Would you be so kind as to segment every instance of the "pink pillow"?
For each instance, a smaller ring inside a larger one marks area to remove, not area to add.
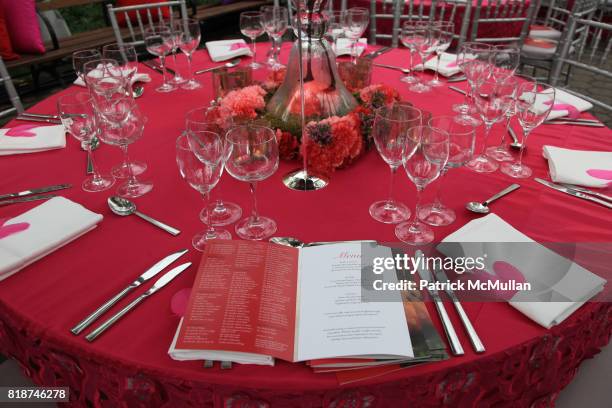
[[[0,5],[3,9],[6,22],[14,51],[20,53],[42,54],[45,53],[45,47],[41,35],[36,10],[35,0],[0,0]]]

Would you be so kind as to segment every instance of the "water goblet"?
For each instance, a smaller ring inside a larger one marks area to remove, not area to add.
[[[528,137],[534,129],[540,125],[548,116],[553,106],[555,98],[555,88],[547,84],[541,83],[535,83],[527,81],[522,83],[518,86],[516,103],[517,115],[518,120],[523,129],[523,138],[518,160],[512,163],[506,162],[502,164],[501,171],[508,176],[515,178],[529,178],[532,174],[532,169],[522,163],[522,160]]]
[[[496,79],[503,80],[512,76],[513,76],[518,68],[520,60],[520,48],[516,45],[512,44],[506,45],[496,45],[491,49],[492,53],[491,58],[492,70],[492,74]]]
[[[275,221],[269,218],[259,215],[256,196],[256,185],[258,181],[262,181],[268,178],[277,170],[279,162],[279,151],[275,133],[272,129],[264,126],[254,125],[242,125],[230,129],[226,135],[226,142],[225,165],[229,174],[238,180],[249,183],[253,201],[253,208],[252,215],[238,222],[234,228],[239,238],[251,240],[261,240],[266,239],[273,235],[277,229]]]
[[[345,13],[338,11],[325,11],[324,13],[327,18],[327,24],[326,35],[328,39],[332,44],[332,48],[335,53],[336,47],[336,42],[339,37],[344,34],[344,25]]]
[[[454,33],[454,23],[446,21],[437,21],[433,23],[432,34],[436,39],[435,43],[436,45],[434,50],[436,55],[436,67],[434,77],[427,85],[434,87],[444,86],[443,82],[439,80],[439,70],[441,55],[448,49],[452,42]]]
[[[172,30],[167,26],[163,24],[157,24],[146,28],[144,38],[147,51],[153,55],[159,58],[162,71],[163,84],[155,90],[162,93],[174,91],[178,88],[175,85],[168,82],[166,68],[166,56],[172,51],[174,39]]]
[[[132,86],[133,79],[138,70],[138,59],[136,50],[134,46],[127,44],[121,45],[114,43],[103,46],[103,58],[117,61],[119,68],[123,71],[122,73],[125,77],[127,81],[128,90],[131,96],[134,97]]]
[[[189,19],[185,23],[182,19],[174,22],[175,27],[175,31],[180,33],[178,40],[178,45],[182,53],[186,55],[188,63],[188,77],[181,83],[180,87],[189,90],[193,90],[201,87],[202,85],[199,81],[195,80],[192,69],[192,57],[194,52],[199,46],[201,38],[201,32],[199,20]]]
[[[391,171],[389,193],[389,199],[375,202],[369,208],[370,215],[377,221],[392,224],[407,220],[410,216],[410,211],[407,206],[393,199],[393,191],[395,175],[403,160],[403,151],[405,147],[409,129],[420,124],[422,119],[421,111],[409,104],[403,103],[394,103],[394,104],[377,109],[372,130],[373,138],[377,149],[381,157],[389,166]]]
[[[222,140],[218,133],[208,131],[184,131],[176,142],[176,161],[182,178],[194,189],[201,193],[205,201],[204,212],[210,208],[210,192],[218,183],[222,174],[224,157]],[[228,231],[215,229],[214,223],[207,223],[208,229],[195,235],[192,240],[193,247],[199,251],[204,251],[207,241],[213,239],[231,239],[231,235]],[[206,216],[206,220],[211,219]]]
[[[82,182],[82,186],[83,190],[89,192],[97,192],[109,189],[114,183],[114,178],[109,175],[103,175],[98,172],[94,159],[91,142],[96,133],[96,125],[93,101],[91,95],[85,91],[79,91],[73,93],[67,94],[60,97],[57,102],[58,113],[66,131],[81,143],[87,151],[88,157],[92,165],[93,175]]]
[[[253,51],[253,57],[252,61],[248,66],[255,70],[259,69],[263,66],[257,62],[256,46],[255,39],[264,33],[264,29],[262,22],[262,12],[251,11],[249,12],[242,12],[240,15],[240,30],[243,35],[251,39]]]
[[[491,56],[491,45],[475,42],[465,42],[460,48],[457,57],[457,63],[466,77],[469,85],[469,91],[466,95],[463,103],[453,105],[453,110],[459,113],[458,119],[463,122],[478,125],[482,122],[469,114],[476,114],[477,110],[470,103],[473,99],[474,88],[482,81],[490,76],[492,69],[490,62]]]
[[[87,62],[94,60],[98,60],[103,57],[97,49],[88,49],[84,50],[75,51],[72,55],[72,63],[75,73],[81,80],[85,81],[83,67]]]
[[[369,12],[366,8],[360,7],[355,7],[347,9],[344,21],[344,34],[351,42],[351,59],[354,64],[357,64],[357,59],[360,54],[357,45],[359,40],[367,28],[369,21]]]
[[[409,50],[409,68],[410,73],[400,78],[401,81],[410,84],[418,83],[418,79],[413,75],[413,53],[416,52],[418,46],[419,46],[423,39],[421,36],[417,36],[418,30],[415,22],[411,21],[407,21],[403,23],[402,28],[400,35],[400,40],[405,47]]]
[[[415,29],[413,35],[416,51],[418,52],[421,59],[421,64],[424,72],[424,65],[427,59],[436,48],[439,40],[434,34],[433,27],[429,22],[417,21],[415,24]],[[416,93],[425,93],[431,91],[431,87],[426,84],[422,81],[417,80],[417,82],[410,87],[409,90]]]
[[[288,11],[286,7],[272,6],[265,6],[261,8],[262,18],[262,22],[264,29],[272,41],[272,45],[269,53],[268,64],[272,69],[279,69],[285,66],[278,60],[282,38],[288,27]]]
[[[428,126],[417,126],[410,129],[406,142],[406,146],[404,150],[403,165],[409,179],[416,185],[417,195],[413,220],[398,224],[395,230],[396,237],[409,245],[423,245],[432,242],[434,238],[433,230],[427,225],[419,220],[420,204],[421,195],[426,186],[438,178],[449,157],[449,136],[445,131]]]
[[[95,104],[100,100],[109,100],[115,95],[125,96],[127,85],[127,79],[124,75],[124,71],[120,67],[118,62],[113,59],[103,58],[96,60],[92,60],[84,64],[83,71],[84,81],[90,92]]]
[[[430,225],[437,226],[443,226],[448,225],[455,221],[456,216],[453,210],[442,203],[441,196],[442,186],[445,174],[451,169],[461,167],[471,159],[473,154],[475,142],[476,126],[472,124],[464,124],[460,123],[452,116],[437,116],[431,118],[428,123],[429,127],[443,130],[449,134],[449,157],[446,166],[441,170],[437,186],[436,198],[433,203],[421,206],[418,215],[420,220]]]

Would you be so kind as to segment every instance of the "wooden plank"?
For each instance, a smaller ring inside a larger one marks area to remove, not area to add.
[[[37,1],[36,5],[39,11],[55,10],[69,7],[87,5],[94,4],[98,4],[107,2],[109,0],[48,0],[46,1]]]
[[[259,7],[273,3],[272,1],[266,0],[253,0],[251,1],[242,1],[225,5],[201,7],[198,7],[197,11],[193,18],[200,20],[205,20],[221,16],[259,8]]]

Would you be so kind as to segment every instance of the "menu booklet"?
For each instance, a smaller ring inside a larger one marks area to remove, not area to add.
[[[342,357],[374,359],[404,360],[414,358],[414,353],[403,303],[399,291],[395,301],[365,303],[361,301],[361,243],[355,242],[306,247],[299,249],[261,242],[218,240],[208,243],[196,276],[186,312],[180,323],[169,350],[169,355],[175,360],[218,360],[249,364],[274,365],[274,357],[293,362]],[[381,256],[391,256],[391,248],[377,246],[374,251],[381,251]]]

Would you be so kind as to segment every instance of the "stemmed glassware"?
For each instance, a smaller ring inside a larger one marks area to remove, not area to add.
[[[285,33],[288,27],[288,11],[286,7],[270,6],[265,6],[261,8],[263,25],[264,29],[272,41],[270,57],[268,60],[268,65],[273,69],[278,69],[283,67],[278,58],[280,51],[282,37]]]
[[[427,126],[417,126],[410,129],[406,142],[406,146],[404,150],[403,165],[410,180],[415,184],[417,191],[416,205],[413,220],[398,224],[395,230],[396,237],[407,244],[416,245],[423,245],[432,242],[434,238],[434,234],[431,228],[419,220],[421,194],[428,184],[435,180],[445,166],[449,156],[449,134],[440,129]]]
[[[210,192],[218,183],[223,172],[224,158],[223,143],[219,134],[209,131],[186,131],[176,140],[176,161],[182,178],[194,189],[201,193],[205,201],[204,212],[210,208]],[[218,230],[214,228],[214,223],[208,222],[206,230],[195,235],[192,240],[193,247],[199,251],[203,251],[208,240],[215,239],[231,239],[231,234],[225,230]],[[210,220],[207,216],[204,220]]]
[[[407,220],[410,216],[410,211],[407,206],[393,199],[393,190],[396,171],[402,165],[403,153],[410,128],[420,125],[422,118],[421,111],[409,104],[395,103],[388,106],[383,106],[376,111],[372,132],[376,147],[382,159],[389,165],[391,172],[389,194],[389,199],[375,202],[369,208],[370,216],[380,222],[393,224]]]
[[[491,58],[491,46],[487,44],[472,42],[465,42],[460,48],[457,57],[457,63],[465,75],[469,84],[470,89],[465,98],[464,103],[452,105],[454,111],[460,113],[458,119],[464,123],[469,123],[478,125],[482,122],[470,115],[470,113],[477,113],[476,109],[469,104],[473,98],[474,90],[477,85],[490,76],[492,71]]]
[[[88,49],[84,50],[77,51],[72,54],[72,60],[73,68],[77,76],[84,82],[85,82],[83,66],[89,61],[98,60],[103,57],[97,49]]]
[[[93,175],[82,182],[82,186],[83,190],[89,192],[97,192],[109,189],[114,183],[114,178],[109,175],[104,175],[100,174],[95,165],[91,143],[92,140],[96,134],[96,126],[93,100],[90,94],[85,91],[81,91],[61,96],[57,102],[58,113],[63,124],[67,132],[80,141],[87,151],[89,160],[92,163]]]
[[[449,134],[449,157],[446,166],[441,170],[437,187],[436,197],[433,203],[427,205],[421,206],[418,215],[420,220],[430,225],[437,226],[443,226],[448,225],[455,221],[456,217],[455,212],[450,208],[443,204],[441,200],[441,193],[444,176],[450,169],[461,167],[471,159],[474,151],[476,126],[472,124],[464,124],[460,123],[452,116],[437,116],[430,119],[428,123],[430,127],[443,130]]]
[[[498,80],[492,76],[477,85],[475,89],[475,104],[480,115],[485,125],[485,132],[481,154],[469,161],[466,165],[466,167],[476,172],[485,173],[496,171],[499,167],[498,163],[486,155],[486,144],[493,124],[502,120],[508,111],[512,106],[517,86],[517,80],[511,77],[504,80]]]
[[[506,162],[501,165],[501,172],[514,178],[529,178],[532,174],[532,169],[522,163],[522,160],[528,136],[537,127],[547,118],[553,106],[555,98],[555,88],[547,84],[526,81],[519,84],[517,92],[516,107],[518,120],[522,127],[524,136],[521,145],[518,161],[512,163]]]
[[[264,28],[262,22],[262,12],[249,11],[251,12],[242,12],[240,15],[240,30],[242,34],[251,39],[253,50],[253,57],[252,61],[248,66],[255,70],[260,68],[263,66],[257,62],[255,39],[264,33]]]
[[[435,43],[436,67],[434,78],[428,82],[428,86],[437,87],[444,85],[444,83],[439,80],[439,70],[441,55],[448,49],[452,42],[454,31],[454,23],[446,21],[438,21],[433,23],[432,34],[436,39]]]
[[[277,170],[279,162],[279,151],[275,133],[272,129],[264,126],[254,125],[235,126],[226,133],[226,153],[225,166],[230,175],[238,180],[249,183],[253,199],[253,210],[252,215],[238,222],[235,227],[235,231],[240,238],[252,240],[261,240],[266,239],[273,235],[277,229],[275,221],[269,218],[259,215],[256,197],[256,185],[258,181],[262,181],[268,178]]]
[[[324,13],[328,20],[327,24],[326,35],[331,43],[332,44],[332,48],[335,52],[336,42],[339,37],[344,34],[344,22],[345,16],[343,12],[339,11],[325,11]]]
[[[360,54],[357,45],[359,40],[365,31],[369,23],[369,12],[366,8],[358,7],[354,7],[347,10],[343,21],[344,25],[344,34],[351,42],[351,49],[352,61],[355,65],[357,63],[357,59]]]
[[[138,180],[129,163],[128,146],[141,138],[148,118],[142,114],[134,100],[127,97],[114,101],[111,111],[98,111],[98,120],[101,128],[100,139],[107,144],[119,147],[123,153],[123,166],[127,171],[127,181],[117,188],[117,194],[122,197],[134,198],[142,196],[152,190],[153,186],[152,182]]]
[[[233,121],[230,114],[219,114],[219,111],[225,108],[219,107],[212,109],[209,107],[201,107],[189,111],[186,116],[186,128],[188,132],[211,131],[223,135],[233,126]],[[237,204],[217,199],[215,202],[201,212],[200,217],[204,223],[208,223],[208,217],[211,217],[211,222],[213,225],[222,226],[233,223],[241,217],[242,213],[242,209]],[[222,138],[222,142],[225,146],[225,138]]]
[[[413,33],[413,40],[415,43],[416,47],[415,47],[421,58],[421,64],[424,72],[424,65],[430,55],[437,47],[437,42],[439,39],[434,35],[433,27],[429,22],[417,21],[415,24],[415,29]],[[431,91],[431,87],[421,81],[417,77],[417,82],[410,87],[409,90],[416,93],[425,93]]]
[[[108,59],[115,60],[122,71],[122,74],[126,79],[128,91],[132,97],[134,96],[132,86],[133,79],[138,70],[138,61],[136,49],[131,45],[126,45],[120,46],[116,43],[103,46],[103,58]]]
[[[145,45],[148,52],[159,58],[163,77],[163,84],[155,90],[159,92],[170,92],[176,90],[176,86],[168,82],[166,68],[166,56],[172,51],[174,44],[173,32],[169,27],[163,24],[158,24],[147,28],[144,35]]]
[[[404,46],[408,48],[409,52],[409,68],[410,73],[400,78],[401,81],[410,84],[418,83],[418,79],[413,75],[413,54],[424,38],[417,36],[418,30],[415,22],[411,21],[407,21],[403,23],[400,35],[400,40]]]
[[[90,91],[95,102],[101,99],[110,100],[113,95],[119,94],[123,96],[127,93],[127,79],[124,75],[123,71],[116,60],[101,58],[103,59],[92,60],[84,64],[82,69],[85,83]]]
[[[179,21],[174,19],[174,22],[167,22],[166,25],[170,29],[172,41],[171,42],[171,50],[174,66],[174,73],[172,77],[168,82],[178,87],[182,84],[187,81],[181,74],[177,65],[177,53],[179,49],[180,42],[184,29],[180,24],[174,24]]]
[[[193,53],[199,46],[201,39],[201,33],[199,20],[189,19],[185,22],[181,19],[174,22],[175,27],[174,28],[178,35],[178,45],[182,53],[186,55],[188,62],[188,77],[181,83],[180,87],[189,90],[193,90],[201,87],[202,86],[200,82],[194,79],[192,68],[192,57]]]

